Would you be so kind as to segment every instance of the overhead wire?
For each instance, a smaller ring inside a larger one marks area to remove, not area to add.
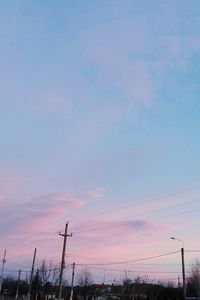
[[[144,270],[127,270],[128,274],[129,273],[154,273],[158,274],[163,273],[175,273],[179,274],[182,272],[174,271],[156,271],[152,270],[154,271]],[[112,272],[119,272],[124,273],[125,270],[126,272],[126,270],[118,269],[101,268],[92,266],[88,267],[92,269],[101,270],[107,272],[107,271]]]
[[[200,252],[200,250],[196,249],[198,250],[183,250],[186,252]]]
[[[84,263],[81,264],[79,263],[75,265],[80,265],[85,266],[89,265],[91,266],[95,265],[93,266],[102,265],[102,266],[111,265],[126,264],[128,263],[141,261],[150,260],[162,257],[167,256],[178,253],[180,253],[180,251],[172,251],[174,252],[170,252],[158,255],[146,257],[138,259],[134,259],[123,261],[114,262],[102,263]]]
[[[152,198],[148,200],[146,200],[139,202],[139,201],[130,205],[125,206],[123,207],[110,210],[88,216],[87,219],[92,218],[96,216],[100,216],[103,215],[122,210],[139,205],[140,205],[154,201],[167,198],[170,197],[180,194],[200,189],[200,186],[196,186],[191,188],[185,189],[175,192],[170,193],[165,195]],[[177,204],[163,208],[147,212],[142,214],[137,214],[131,218],[135,217],[140,216],[144,214],[148,214],[158,212],[175,207],[184,205],[189,204],[189,202],[185,202],[183,203]],[[154,257],[146,258],[138,260],[134,260],[122,262],[116,262],[107,264],[103,263],[98,263],[98,265],[106,265],[127,263],[139,261],[148,259],[152,259],[156,257],[157,256]],[[19,251],[30,247],[30,245],[42,242],[47,238],[42,238],[40,239],[32,242],[28,244],[28,245],[18,249],[15,251]],[[181,214],[197,211],[199,209],[194,209],[196,210],[192,210],[185,212]],[[200,201],[198,200],[193,200],[195,201],[190,201],[190,204],[196,202]],[[172,252],[167,255],[172,254],[177,252]],[[195,250],[192,252],[200,252],[196,250]],[[90,227],[89,230],[95,229]],[[80,219],[83,220],[87,218],[85,218]],[[76,221],[74,220],[69,220],[72,221]],[[74,232],[78,232],[77,230]]]
[[[173,192],[163,195],[151,198],[151,199],[144,200],[142,201],[138,201],[135,203],[125,206],[113,209],[98,213],[89,215],[85,217],[77,219],[70,219],[69,221],[71,222],[83,220],[87,220],[94,217],[103,215],[118,211],[122,210],[139,205],[155,201],[162,199],[168,198],[174,196],[184,193],[190,192],[193,191],[198,190],[200,189],[200,185],[198,185],[190,188],[184,189],[179,191]]]
[[[7,263],[9,263],[13,265],[15,265],[21,267],[31,268],[31,266],[25,266],[22,264],[17,263],[12,261],[8,259],[6,259]]]
[[[111,213],[113,212],[122,210],[139,205],[162,199],[189,192],[194,191],[200,189],[200,185],[199,185],[189,188],[178,191],[169,193],[165,195],[163,195],[146,200],[142,201],[139,201],[135,203],[122,207],[110,210],[87,216],[87,217],[79,219],[80,220],[82,220],[92,218],[96,216],[98,216]],[[15,252],[18,251],[29,248],[32,245],[37,245],[42,242],[47,238],[49,239],[50,238],[46,237],[31,242],[24,246],[15,250]],[[166,208],[165,208],[157,210],[157,212],[160,211],[167,209],[171,208],[170,207]],[[186,202],[182,204],[177,204],[176,206],[187,204]],[[153,213],[153,211],[152,210],[151,212],[142,213],[145,214]],[[135,216],[132,217],[142,216],[141,215],[143,214],[139,214]],[[49,233],[53,234],[53,231],[48,231]],[[77,220],[73,219],[69,221],[75,221]],[[190,203],[195,202],[197,201],[190,201]],[[78,228],[74,231],[77,232],[78,232]],[[91,227],[87,229],[91,230]],[[92,228],[92,230],[95,230],[95,228]],[[81,230],[83,227],[84,226],[81,226]],[[172,207],[176,207],[174,206],[170,206]],[[79,232],[81,232],[80,229]]]
[[[109,224],[109,228],[115,228],[119,226],[124,222],[131,221],[133,221],[133,218],[137,218],[137,217],[149,214],[160,211],[165,211],[163,210],[169,209],[174,207],[176,206],[173,206],[169,207],[157,210],[151,211],[144,213],[138,214],[128,218],[119,219],[116,221],[121,223],[117,224],[116,223],[112,225],[112,223],[111,222],[107,223]],[[166,216],[156,217],[150,220],[156,220],[162,218],[162,219],[165,218],[180,215],[189,214],[187,213],[192,213],[200,211],[200,209],[192,209],[194,210],[189,210],[182,212],[174,214],[170,214]],[[73,233],[82,233],[90,231],[95,231],[101,229],[105,227],[105,224],[99,224],[99,226],[97,227],[92,227],[91,229],[91,226],[85,229],[81,230],[82,229],[73,231]],[[84,228],[84,226],[80,227],[83,228]],[[199,199],[198,201],[200,201]]]
[[[44,237],[39,239],[38,239],[30,242],[21,247],[16,249],[11,249],[16,253],[17,253],[21,251],[22,250],[28,250],[31,249],[29,250],[33,249],[29,247],[33,246],[37,248],[39,246],[37,245],[47,240],[49,244],[49,239],[48,237]],[[54,238],[56,237],[52,236],[53,239],[56,239]],[[53,242],[53,241],[54,240],[50,241]]]

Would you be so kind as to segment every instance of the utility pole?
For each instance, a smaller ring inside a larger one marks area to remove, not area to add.
[[[68,221],[65,225],[65,233],[63,234],[62,235],[59,231],[59,235],[64,237],[63,246],[62,254],[62,258],[60,270],[60,274],[59,287],[59,292],[58,299],[60,300],[62,295],[62,291],[63,279],[63,271],[65,267],[65,259],[66,245],[67,237],[72,236],[72,234],[68,234]]]
[[[171,237],[172,240],[174,240],[178,241],[182,243],[181,252],[181,256],[182,270],[182,274],[183,290],[183,300],[186,300],[186,285],[185,272],[185,268],[184,253],[184,241],[176,238],[175,237]]]
[[[0,283],[0,294],[1,296],[1,292],[3,279],[4,266],[6,262],[6,250],[5,248],[4,253],[2,264],[1,274]]]
[[[20,281],[21,273],[21,269],[20,269],[18,274],[18,278],[16,292],[15,299],[17,300],[18,298],[18,294]]]
[[[180,288],[181,287],[180,278],[178,275],[178,287]]]
[[[32,283],[33,279],[34,270],[36,255],[37,250],[36,247],[34,250],[34,254],[33,259],[31,272],[30,281],[28,295],[28,300],[30,300],[31,294]]]
[[[185,273],[185,269],[184,254],[184,247],[181,248],[181,253],[182,267],[183,286],[183,299],[186,300],[186,286]]]
[[[71,287],[70,300],[73,300],[73,291],[74,283],[75,269],[75,261],[72,266],[73,267],[72,270],[72,276]]]

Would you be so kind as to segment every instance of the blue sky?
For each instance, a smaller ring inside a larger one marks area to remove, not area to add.
[[[126,1],[16,1],[8,1],[0,3],[0,55],[1,59],[0,78],[0,97],[1,101],[0,122],[1,137],[0,144],[0,161],[1,249],[7,249],[12,261],[24,263],[24,258],[31,261],[34,246],[38,248],[39,259],[46,255],[46,248],[42,240],[51,241],[52,246],[47,258],[59,257],[61,249],[61,242],[56,233],[64,228],[66,220],[75,220],[70,223],[71,229],[85,228],[85,235],[70,240],[71,254],[70,260],[85,262],[89,258],[108,262],[113,259],[119,261],[175,250],[179,245],[169,240],[169,236],[176,235],[193,249],[199,248],[195,236],[198,232],[199,189],[195,189],[166,198],[167,194],[199,186],[200,181],[199,142],[200,104],[199,100],[200,22],[200,1]],[[118,240],[118,230],[123,231],[124,225],[127,233]],[[91,230],[97,223],[101,232]],[[113,213],[100,214],[114,209],[118,209]],[[147,201],[158,196],[164,197],[153,201]],[[107,229],[117,227],[114,232]],[[151,250],[147,255],[146,246]],[[153,213],[148,212],[161,209]],[[83,219],[88,216],[95,217]]]

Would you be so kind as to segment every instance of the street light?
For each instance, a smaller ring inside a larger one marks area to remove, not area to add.
[[[171,237],[172,240],[174,240],[178,241],[182,243],[181,252],[182,269],[182,273],[183,287],[183,299],[186,300],[186,286],[185,273],[185,269],[184,254],[184,241],[176,238],[175,237]]]
[[[176,240],[182,243],[182,248],[184,248],[184,241],[180,239],[174,238],[176,237],[170,237],[171,239]]]

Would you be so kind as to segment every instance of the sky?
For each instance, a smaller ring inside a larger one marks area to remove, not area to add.
[[[199,236],[200,221],[200,162],[199,158],[200,142],[199,136],[200,122],[200,31],[200,2],[196,0],[145,1],[141,0],[61,1],[0,1],[0,134],[0,256],[7,250],[5,274],[19,269],[30,270],[34,249],[37,248],[36,266],[44,259],[59,263],[61,255],[63,239],[58,233],[64,231],[66,221],[72,237],[67,238],[66,264],[77,263],[77,271],[86,267],[90,269],[96,282],[113,282],[128,276],[133,279],[138,275],[175,281],[181,273],[180,249],[183,245],[181,241],[170,240],[171,235],[184,242],[186,267],[188,271],[191,264],[200,254]],[[66,278],[71,276],[70,270],[65,273]]]

